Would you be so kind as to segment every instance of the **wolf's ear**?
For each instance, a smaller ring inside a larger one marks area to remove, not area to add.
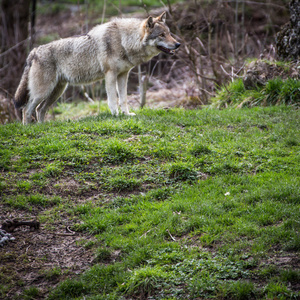
[[[156,18],[157,20],[157,21],[165,23],[166,19],[166,11],[164,11],[161,15]]]
[[[153,28],[154,26],[154,21],[152,16],[149,16],[146,22],[146,26],[149,28]]]

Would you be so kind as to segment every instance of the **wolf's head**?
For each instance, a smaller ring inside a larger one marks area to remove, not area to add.
[[[168,27],[165,22],[166,20],[166,12],[163,12],[161,15],[155,18],[149,16],[145,22],[144,26],[145,30],[144,43],[149,46],[156,47],[160,51],[164,52],[168,54],[174,54],[176,49],[180,46],[180,43],[173,38]]]

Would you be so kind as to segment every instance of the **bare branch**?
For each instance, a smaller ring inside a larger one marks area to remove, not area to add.
[[[8,49],[2,53],[0,54],[0,58],[6,55],[13,50],[17,48],[21,45],[22,45],[28,41],[30,39],[28,38],[27,38],[22,41],[16,44],[12,47]]]

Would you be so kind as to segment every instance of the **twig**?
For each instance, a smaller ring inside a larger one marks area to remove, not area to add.
[[[140,108],[143,108],[145,106],[146,102],[146,95],[148,83],[148,77],[147,75],[143,75],[142,77],[141,65],[138,65],[138,74],[139,84],[140,102]]]
[[[232,53],[234,53],[234,47],[232,43],[229,31],[227,30],[226,32],[228,40],[229,45],[231,49]]]
[[[177,240],[173,237],[168,229],[165,230],[169,233],[169,234],[172,240],[175,241]]]
[[[141,4],[142,4],[143,8],[146,12],[147,16],[149,16],[149,9],[148,9],[146,4],[145,4],[143,0],[140,0]]]
[[[5,93],[11,98],[13,98],[13,95],[11,94],[5,89],[1,87],[0,88],[0,89]]]
[[[153,68],[152,67],[152,71],[150,75],[149,79],[150,81],[153,76],[155,70],[159,62],[159,60],[157,60]]]
[[[199,90],[204,91],[204,92],[209,94],[210,96],[214,96],[215,94],[210,92],[203,88],[199,87],[198,88]]]
[[[26,38],[26,39],[16,44],[12,47],[0,54],[0,58],[4,56],[10,52],[11,51],[18,47],[24,43],[28,41],[27,40],[30,38]]]
[[[204,46],[204,45],[198,36],[197,38],[196,36],[196,40],[200,45],[205,52],[207,52],[207,51]]]
[[[244,67],[246,62],[244,62],[242,66],[236,73],[236,75],[240,73],[240,72]]]
[[[74,235],[75,235],[76,232],[72,231],[69,226],[66,226],[66,231]]]
[[[52,233],[52,235],[61,236],[74,236],[75,234],[76,233],[72,234],[74,233]]]
[[[106,0],[104,0],[103,9],[101,23],[102,25],[104,22],[106,8]]]
[[[86,88],[83,84],[81,87],[84,95],[89,102],[94,103],[94,100],[91,98],[89,96],[86,90]]]
[[[241,76],[236,75],[241,71],[241,70],[244,66],[243,64],[242,68],[235,74],[233,71],[233,67],[232,66],[232,71],[230,75],[227,71],[226,71],[222,65],[220,65],[221,68],[224,73],[231,78],[232,82],[234,79],[234,77],[239,78],[244,78]]]
[[[4,71],[5,69],[9,67],[9,64],[6,64],[5,66],[0,69],[0,72]]]
[[[149,230],[144,233],[144,234],[140,236],[140,238],[145,237],[146,237],[146,235],[153,229],[149,229]]]

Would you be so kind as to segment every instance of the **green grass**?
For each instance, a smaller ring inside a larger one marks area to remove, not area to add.
[[[211,99],[211,107],[218,108],[222,108],[230,106],[235,107],[269,106],[274,105],[289,105],[298,108],[300,107],[300,80],[290,78],[286,80],[279,78],[275,78],[267,81],[264,86],[258,86],[254,89],[245,89],[242,79],[238,79],[230,83],[223,87],[218,91],[216,96]]]
[[[33,211],[44,225],[52,226],[67,219],[72,229],[94,237],[95,241],[81,246],[96,251],[93,266],[81,275],[60,283],[50,294],[49,299],[273,299],[297,299],[299,295],[299,269],[296,264],[277,262],[287,257],[296,260],[300,247],[299,231],[300,187],[300,152],[299,111],[291,107],[279,106],[263,108],[216,110],[195,110],[187,111],[182,109],[137,111],[137,116],[130,118],[125,116],[113,117],[106,110],[95,117],[89,117],[76,121],[58,121],[25,126],[15,123],[0,127],[0,183],[1,207],[7,210],[19,210],[20,214]],[[23,290],[26,297],[38,295],[38,290],[33,286]],[[48,277],[55,277],[65,271],[61,268],[48,271]],[[0,290],[5,292],[13,284],[8,282]]]

